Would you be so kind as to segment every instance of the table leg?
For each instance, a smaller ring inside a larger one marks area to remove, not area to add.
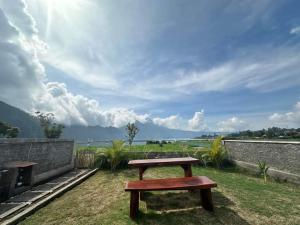
[[[203,208],[209,211],[214,211],[212,199],[211,190],[210,188],[208,189],[201,189],[200,191],[201,201]]]
[[[143,180],[143,173],[146,171],[147,167],[146,166],[144,167],[139,167],[139,179],[142,180]]]
[[[192,173],[191,164],[184,164],[180,166],[182,167],[184,171],[185,177],[192,177]]]
[[[135,219],[137,216],[139,209],[139,192],[137,191],[131,191],[130,198],[130,217],[131,219]]]

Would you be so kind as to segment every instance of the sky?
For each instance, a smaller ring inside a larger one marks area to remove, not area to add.
[[[216,131],[233,132],[248,129],[259,129],[273,126],[286,127],[300,127],[300,1],[296,0],[261,1],[241,0],[189,0],[155,0],[151,1],[131,0],[0,0],[0,100],[31,113],[36,111],[53,112],[57,120],[66,124],[96,125],[120,127],[129,122],[139,121],[143,123],[149,122],[170,128],[197,131]]]

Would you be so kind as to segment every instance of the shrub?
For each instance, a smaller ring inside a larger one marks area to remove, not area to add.
[[[107,158],[108,162],[110,163],[110,167],[111,171],[115,171],[119,164],[125,159],[126,155],[124,152],[125,142],[122,140],[115,140],[113,141],[112,142],[112,147],[110,148],[104,153]]]
[[[161,141],[153,140],[147,140],[146,143],[146,145],[158,144],[159,146],[160,142]],[[170,141],[170,143],[171,143],[171,142]]]
[[[267,173],[269,168],[266,163],[265,161],[258,161],[259,176],[263,176],[265,182],[267,182]]]
[[[209,154],[205,153],[207,154],[202,154],[201,157],[201,161],[204,167],[207,167],[209,163],[211,163],[212,162]]]
[[[100,169],[110,169],[111,167],[107,157],[105,153],[97,153],[95,159],[95,161],[94,166]]]
[[[164,144],[168,144],[168,142],[164,140],[163,141],[162,139],[161,144],[166,145]]]
[[[228,158],[228,156],[227,152],[222,145],[222,137],[220,136],[215,139],[211,145],[211,149],[209,153],[210,158],[212,162],[217,168],[221,168],[222,166],[223,161]]]

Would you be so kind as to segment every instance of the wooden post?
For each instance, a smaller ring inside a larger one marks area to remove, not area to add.
[[[139,192],[137,191],[131,191],[130,198],[130,217],[131,219],[135,219],[137,216],[139,208]]]
[[[204,209],[208,210],[209,211],[214,211],[212,199],[211,190],[210,188],[206,189],[200,189],[201,202]]]

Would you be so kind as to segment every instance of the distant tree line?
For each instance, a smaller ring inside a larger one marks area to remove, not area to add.
[[[147,140],[146,143],[146,145],[153,144],[158,144],[160,145],[163,144],[161,145],[173,143],[171,141],[167,141],[163,140],[162,141],[154,140]]]
[[[228,135],[227,134],[227,138],[265,138],[272,139],[276,138],[281,139],[295,139],[293,138],[299,139],[300,137],[300,128],[288,128],[270,127],[272,128],[258,130],[254,131],[249,130],[237,132],[238,133],[232,133]]]
[[[18,127],[14,127],[6,123],[0,121],[0,137],[11,138],[15,138],[17,137],[19,133],[19,129]]]
[[[215,133],[213,134],[204,134],[200,136],[196,137],[194,138],[196,139],[213,139],[219,136],[220,135]]]

